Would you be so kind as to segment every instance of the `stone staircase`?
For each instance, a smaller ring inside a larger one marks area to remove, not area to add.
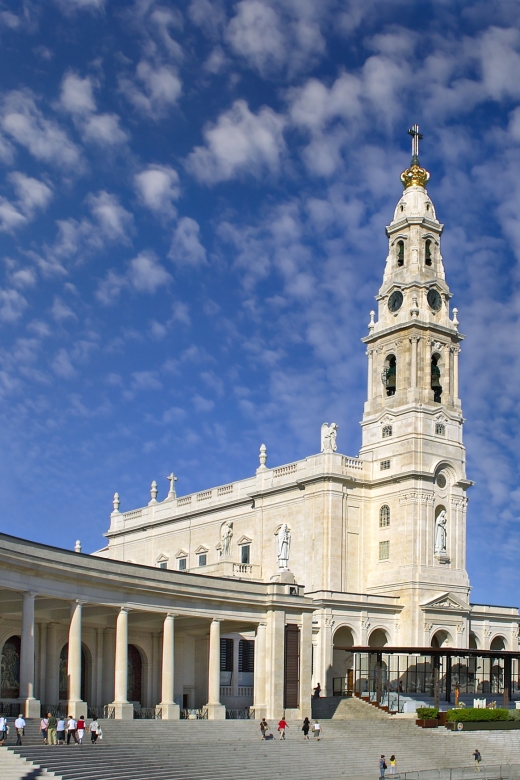
[[[9,747],[10,760],[14,754],[34,763],[34,770],[23,766],[18,776],[14,774],[9,780],[34,780],[45,777],[43,769],[65,780],[230,780],[337,780],[348,777],[375,780],[380,755],[396,753],[399,772],[438,768],[472,766],[471,754],[477,745],[486,764],[520,763],[520,731],[455,733],[444,729],[423,730],[416,727],[414,721],[384,716],[380,719],[365,718],[320,720],[324,731],[321,741],[303,739],[300,722],[290,722],[286,741],[279,741],[274,727],[275,740],[265,742],[260,739],[259,724],[255,721],[101,721],[104,734],[102,742],[95,745],[42,746],[37,723],[28,725],[23,747]],[[0,748],[0,771],[6,751]],[[360,702],[365,709],[371,706]]]
[[[312,698],[312,715],[313,719],[353,720],[354,719],[371,720],[386,720],[391,717],[387,713],[363,699],[351,697],[343,697],[338,696],[334,697]]]

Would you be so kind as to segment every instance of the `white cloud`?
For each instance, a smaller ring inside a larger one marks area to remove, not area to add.
[[[153,371],[132,372],[132,384],[131,386],[133,390],[160,390],[163,386],[161,382],[157,377],[157,372]]]
[[[6,199],[0,197],[0,231],[5,232],[10,232],[26,224],[28,220],[26,216],[19,211],[15,206]]]
[[[320,29],[322,16],[326,14],[329,3],[325,0],[320,3],[310,0],[243,0],[235,6],[236,14],[227,27],[226,37],[233,51],[242,57],[264,77],[278,72],[286,67],[290,74],[311,67],[326,51],[325,41]]]
[[[53,193],[50,187],[43,182],[19,172],[14,172],[9,175],[10,182],[11,181],[18,196],[18,203],[22,211],[28,216],[32,216],[37,209],[44,209],[53,197]]]
[[[220,0],[191,0],[188,10],[188,15],[193,23],[199,27],[208,38],[215,39],[220,36],[226,20],[225,10],[223,4]]]
[[[128,139],[128,134],[119,127],[120,118],[115,114],[104,113],[88,117],[82,127],[82,135],[84,140],[107,146],[113,146],[125,143]]]
[[[66,349],[62,348],[57,353],[52,362],[52,368],[56,375],[66,379],[71,379],[76,375],[76,371],[73,365],[70,357]]]
[[[154,293],[160,287],[168,284],[172,281],[172,277],[166,271],[152,252],[141,252],[137,257],[130,261],[128,273],[128,279],[133,288],[138,292]]]
[[[54,0],[57,6],[67,15],[84,10],[94,11],[103,10],[105,6],[105,0]]]
[[[0,320],[4,322],[14,322],[20,317],[27,306],[28,305],[26,300],[20,293],[13,289],[2,289],[0,292]]]
[[[151,165],[146,169],[134,176],[134,184],[141,202],[149,209],[157,214],[172,217],[176,216],[176,210],[172,203],[180,197],[180,185],[178,173],[169,166]]]
[[[96,112],[96,105],[93,93],[93,83],[90,77],[81,78],[77,74],[69,72],[64,77],[62,81],[61,88],[60,103],[63,109],[73,115],[84,115]]]
[[[54,164],[60,167],[81,169],[82,165],[80,151],[62,129],[53,121],[46,119],[38,108],[30,92],[12,91],[4,99],[0,115],[0,122],[3,130],[18,143],[26,148],[37,159]]]
[[[53,318],[56,322],[62,322],[68,319],[76,319],[77,317],[73,311],[59,296],[55,296],[52,308],[51,309],[51,314]]]
[[[169,109],[175,105],[181,94],[182,88],[182,83],[174,67],[167,65],[155,65],[146,60],[141,60],[136,69],[136,75],[134,80],[124,77],[120,77],[120,87],[123,93],[136,109],[153,119],[162,117]]]
[[[179,222],[174,234],[168,257],[177,263],[195,266],[204,264],[206,261],[206,251],[199,239],[200,231],[200,227],[196,221],[188,217],[183,217]]]
[[[222,114],[215,125],[206,128],[204,132],[206,147],[196,147],[189,157],[187,163],[188,168],[199,180],[209,184],[230,179],[245,172],[259,177],[266,169],[274,174],[279,170],[281,157],[286,149],[282,133],[287,120],[268,107],[262,107],[257,114],[252,113],[244,100],[237,100],[229,111]]]
[[[133,227],[133,215],[122,206],[116,196],[105,191],[100,191],[97,195],[91,194],[87,197],[86,201],[103,232],[103,235],[111,240],[120,240],[124,243],[129,243],[129,234]]]
[[[9,273],[9,279],[10,283],[19,288],[32,287],[36,284],[36,274],[33,268],[20,268]]]
[[[153,294],[161,287],[168,285],[173,279],[159,262],[155,254],[150,251],[143,251],[129,262],[126,272],[122,274],[110,270],[104,279],[99,282],[96,297],[102,304],[109,305],[115,302],[123,289],[133,289],[135,292]]]

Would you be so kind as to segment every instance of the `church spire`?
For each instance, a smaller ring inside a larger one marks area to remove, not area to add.
[[[405,187],[418,186],[425,187],[430,177],[430,173],[425,169],[420,167],[419,158],[419,141],[423,139],[423,135],[419,131],[419,126],[416,124],[408,130],[408,134],[412,137],[412,156],[410,168],[406,169],[401,175],[401,180]]]

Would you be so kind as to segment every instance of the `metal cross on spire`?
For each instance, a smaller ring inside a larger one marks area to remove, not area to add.
[[[419,127],[416,123],[414,126],[408,130],[408,134],[412,137],[412,165],[419,165],[419,140],[423,140],[423,135],[419,131]]]

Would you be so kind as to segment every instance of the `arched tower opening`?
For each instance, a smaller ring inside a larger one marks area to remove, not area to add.
[[[441,359],[439,354],[434,353],[431,358],[431,388],[434,393],[434,402],[441,403],[443,389],[441,383],[441,372],[440,363]]]
[[[404,266],[405,248],[403,240],[399,240],[396,245],[397,263],[398,267]]]
[[[396,391],[397,363],[395,355],[391,354],[386,357],[383,370],[382,378],[386,393],[388,397],[395,395]]]

